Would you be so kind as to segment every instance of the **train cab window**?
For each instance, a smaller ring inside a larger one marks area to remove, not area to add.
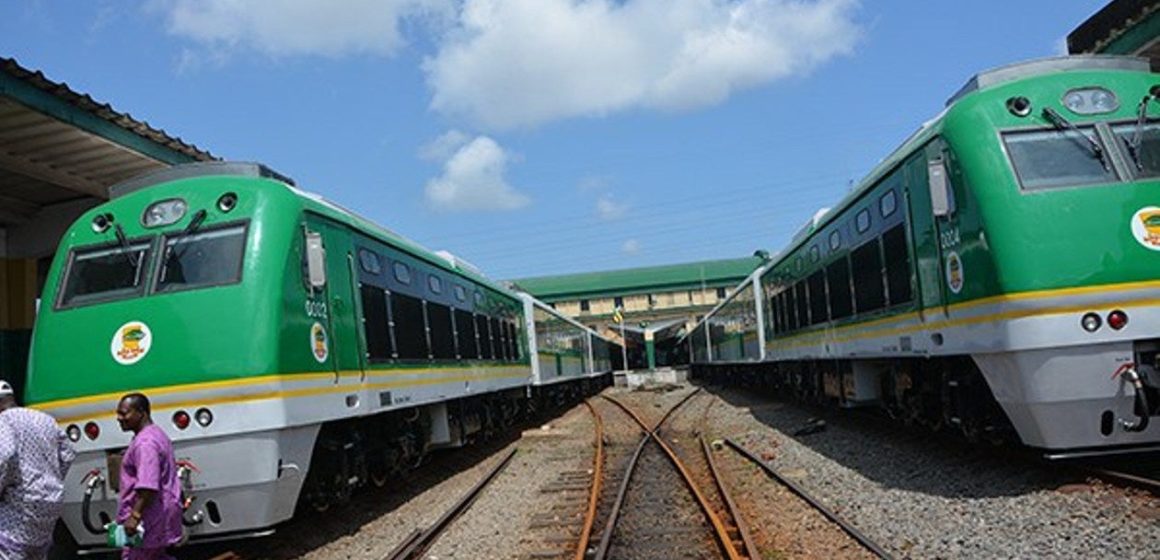
[[[1077,130],[1048,130],[1008,132],[1002,136],[1021,187],[1025,190],[1047,189],[1070,186],[1113,182],[1118,180],[1106,152],[1101,146],[1092,126],[1079,126]]]
[[[361,268],[366,272],[372,275],[378,275],[381,271],[381,263],[378,255],[371,251],[366,249],[358,249],[358,257]]]
[[[393,272],[396,280],[402,284],[406,285],[410,285],[411,281],[411,275],[410,268],[404,263],[395,261],[393,265]]]
[[[1114,126],[1113,131],[1130,159],[1135,166],[1135,174],[1137,178],[1149,178],[1160,177],[1160,121],[1147,122],[1137,133],[1137,127],[1135,123]]]
[[[863,209],[857,213],[855,219],[856,231],[860,234],[867,232],[871,226],[871,217],[869,209]]]
[[[491,337],[491,342],[494,359],[499,360],[506,360],[506,350],[504,346],[504,337],[502,332],[499,327],[499,323],[498,319],[493,317],[488,318],[489,330]]]
[[[144,284],[146,263],[149,263],[150,241],[133,241],[126,248],[118,245],[74,249],[70,257],[59,306],[64,307],[82,305],[89,302],[121,298],[140,294]]]
[[[879,200],[879,205],[880,215],[884,218],[893,215],[897,207],[897,200],[895,191],[891,190],[882,195]]]
[[[165,237],[163,244],[163,250],[155,288],[157,292],[163,292],[230,284],[240,282],[246,234],[245,226],[237,225],[223,228]]]

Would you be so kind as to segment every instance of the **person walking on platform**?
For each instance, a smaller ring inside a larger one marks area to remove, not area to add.
[[[172,559],[166,548],[181,542],[182,536],[180,486],[172,443],[162,430],[152,422],[149,399],[141,393],[131,393],[122,397],[116,409],[118,423],[123,431],[132,431],[134,435],[121,462],[119,505],[116,522],[124,526],[126,535],[132,536],[142,531],[142,544],[138,547],[125,547],[121,558],[129,560],[153,560]]]
[[[0,558],[44,559],[52,543],[53,530],[61,511],[65,476],[75,456],[71,443],[52,417],[42,412],[18,406],[11,384],[0,380],[0,456]]]

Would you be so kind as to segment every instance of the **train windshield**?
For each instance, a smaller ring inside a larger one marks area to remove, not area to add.
[[[1135,173],[1137,178],[1151,178],[1160,177],[1160,122],[1155,121],[1146,123],[1139,127],[1134,123],[1114,126],[1113,130],[1117,138],[1119,138],[1128,156],[1136,167]]]
[[[1094,150],[1093,146],[1099,146],[1094,129],[1089,127],[1078,127],[1074,130],[1051,130],[1025,131],[1005,133],[1003,138],[1022,188],[1032,190],[1091,184],[1114,182],[1117,177],[1101,151]]]
[[[246,232],[244,224],[217,229],[165,237],[156,287],[157,293],[236,283],[240,281]]]
[[[150,243],[146,241],[134,241],[123,245],[80,248],[73,251],[68,265],[68,269],[60,303],[61,307],[80,305],[95,301],[102,301],[127,297],[140,294],[143,286],[144,274],[150,251]]]

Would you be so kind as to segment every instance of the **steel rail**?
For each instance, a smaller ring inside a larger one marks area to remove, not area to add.
[[[491,469],[485,477],[481,480],[435,522],[416,536],[414,532],[384,559],[388,560],[410,560],[420,557],[421,553],[432,544],[439,535],[448,527],[450,523],[471,505],[480,494],[510,462],[518,449],[512,449],[496,466]]]
[[[628,465],[604,529],[601,540],[594,556],[594,560],[602,560],[606,559],[611,546],[611,538],[629,487],[630,480],[645,446],[651,437],[646,434],[641,439]]]
[[[591,399],[585,399],[584,403],[594,417],[595,445],[593,476],[589,499],[584,521],[575,556],[575,560],[584,560],[586,555],[595,519],[598,500],[602,487],[603,463],[603,426],[602,419],[591,403]]]
[[[758,549],[752,538],[747,525],[740,514],[738,509],[719,472],[708,443],[702,434],[700,441],[703,453],[713,478],[730,514],[735,522],[744,547],[751,557],[758,553]]]
[[[648,433],[648,437],[659,444],[683,478],[690,490],[694,495],[705,514],[709,519],[719,541],[725,549],[727,555],[730,560],[739,560],[746,558],[735,547],[727,529],[702,492],[689,471],[673,450],[656,434],[656,430],[662,425],[674,411],[686,402],[700,390],[690,393],[668,412],[657,426],[650,430],[638,416],[625,405],[617,400],[606,395],[600,395],[628,412]]]
[[[1126,472],[1097,467],[1078,466],[1078,469],[1089,476],[1103,480],[1112,481],[1121,485],[1130,486],[1144,490],[1149,492],[1156,496],[1160,496],[1160,480],[1155,479]]]
[[[802,488],[791,480],[783,476],[765,462],[748,450],[731,439],[727,438],[726,443],[736,451],[760,467],[770,476],[785,486],[820,512],[868,550],[884,560],[892,560],[892,556],[872,540],[813,497]]]

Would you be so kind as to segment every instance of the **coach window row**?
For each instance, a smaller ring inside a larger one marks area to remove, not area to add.
[[[831,231],[816,235],[813,244],[798,250],[809,255],[810,267],[795,271],[796,280],[791,281],[789,272],[782,269],[774,269],[772,285],[767,293],[770,313],[767,322],[776,336],[815,325],[870,313],[913,301],[912,271],[904,218],[898,210],[898,185],[901,181],[897,173],[884,180],[889,190],[869,197],[870,204],[852,212],[852,219],[838,220],[830,225]],[[852,232],[850,247],[847,251],[843,231]],[[824,258],[820,257],[822,246],[830,249]],[[801,259],[794,259],[795,268],[800,268]]]
[[[367,359],[372,363],[393,360],[492,360],[512,362],[521,359],[516,315],[513,310],[494,305],[489,306],[484,288],[432,266],[421,265],[416,259],[387,258],[372,249],[358,248],[359,283]]]

